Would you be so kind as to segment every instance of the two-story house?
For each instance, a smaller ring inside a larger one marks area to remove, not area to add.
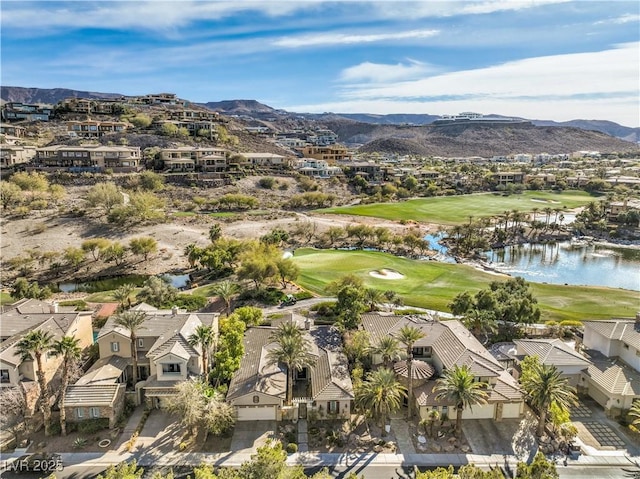
[[[160,310],[142,303],[132,309],[146,313],[146,319],[136,332],[136,339],[138,378],[142,381],[135,385],[136,402],[148,401],[153,407],[162,407],[162,397],[173,395],[173,386],[189,377],[202,375],[201,348],[189,345],[189,338],[195,331],[197,327],[203,325],[212,326],[217,335],[218,328],[218,314],[210,313],[190,313],[181,311],[174,307],[170,310]],[[131,337],[130,331],[116,324],[115,317],[111,316],[98,334],[97,340],[101,360],[114,357],[124,358],[127,362],[117,361],[121,374],[115,375],[113,370],[109,373],[113,383],[120,383],[133,377],[133,367]],[[109,367],[114,367],[112,359]],[[81,379],[80,384],[86,382]]]
[[[583,372],[578,387],[579,391],[588,394],[604,408],[606,413],[612,417],[617,417],[630,408],[635,399],[640,399],[640,312],[635,319],[615,319],[603,321],[584,321],[584,336],[583,341],[586,356],[590,359],[592,364]]]
[[[245,355],[229,386],[227,401],[236,409],[238,421],[274,420],[306,418],[309,411],[317,411],[320,418],[342,417],[347,419],[351,413],[354,394],[348,368],[348,361],[342,350],[341,334],[334,328],[327,326],[315,326],[300,316],[291,313],[269,326],[252,327],[245,332],[244,341]],[[316,359],[315,365],[295,372],[293,390],[293,404],[289,406],[284,405],[287,387],[287,372],[285,366],[271,363],[268,352],[277,345],[272,336],[281,321],[295,321],[303,331],[304,336],[311,345],[311,353]]]
[[[79,340],[79,346],[84,349],[93,343],[93,336],[91,319],[92,311],[78,312],[73,308],[63,308],[54,303],[47,303],[43,301],[32,299],[23,299],[13,304],[2,308],[0,328],[0,387],[19,387],[23,389],[26,396],[28,409],[34,411],[40,392],[37,377],[37,367],[36,362],[30,359],[25,361],[18,353],[17,344],[29,331],[40,330],[51,334],[53,341],[58,340],[65,336],[71,336]],[[54,381],[62,363],[62,358],[46,353],[42,357],[43,370],[46,382],[50,384]]]
[[[463,411],[462,419],[493,419],[497,421],[509,418],[520,418],[524,412],[524,398],[516,380],[458,320],[435,321],[412,316],[398,316],[388,313],[367,313],[362,316],[362,328],[369,333],[371,343],[375,345],[381,339],[388,336],[397,337],[402,326],[410,326],[418,329],[425,335],[414,344],[412,353],[414,357],[413,390],[414,397],[406,399],[414,402],[421,418],[426,418],[430,410],[437,410],[441,417],[455,417],[455,406],[437,398],[436,385],[437,378],[442,376],[445,371],[456,366],[468,366],[474,375],[475,381],[484,383],[488,394],[487,403],[483,405],[476,405]],[[406,359],[394,363],[394,370],[401,381],[408,381],[406,370]],[[375,354],[372,359],[374,364],[380,364],[383,359]]]

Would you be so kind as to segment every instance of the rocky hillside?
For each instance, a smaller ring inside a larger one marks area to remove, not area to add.
[[[0,87],[0,98],[5,101],[12,102],[37,103],[55,104],[62,100],[72,97],[83,98],[116,98],[124,95],[113,93],[102,93],[67,89],[63,88],[47,89],[6,86]]]
[[[445,156],[482,156],[507,155],[517,153],[565,153],[582,150],[593,150],[603,152],[620,152],[639,151],[638,145],[615,138],[600,132],[590,131],[569,127],[539,127],[528,124],[521,125],[470,125],[430,126],[407,128],[399,128],[393,133],[388,126],[360,133],[350,138],[369,139],[359,150],[366,152],[402,152],[406,154]]]

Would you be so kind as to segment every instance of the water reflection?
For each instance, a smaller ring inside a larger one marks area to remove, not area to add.
[[[559,284],[596,285],[640,291],[640,250],[629,248],[618,248],[604,245],[588,244],[567,241],[557,243],[516,245],[490,251],[485,253],[488,262],[497,270],[532,281]]]

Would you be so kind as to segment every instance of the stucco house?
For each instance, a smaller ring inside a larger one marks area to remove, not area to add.
[[[603,321],[584,321],[584,336],[583,341],[586,356],[591,360],[592,364],[582,372],[578,389],[582,393],[586,393],[599,403],[610,417],[618,417],[630,408],[634,399],[640,399],[640,312],[635,319],[615,319]]]
[[[567,344],[559,339],[541,339],[526,339],[514,340],[516,351],[516,355],[519,361],[526,356],[538,356],[542,364],[555,366],[561,373],[561,377],[567,378],[571,386],[575,387],[579,384],[581,376],[581,372],[586,368],[590,366],[591,362],[585,357]]]
[[[517,381],[482,345],[458,320],[430,320],[415,316],[399,316],[389,313],[367,313],[362,316],[362,328],[369,332],[371,343],[375,344],[385,336],[397,337],[401,328],[405,326],[412,326],[422,331],[424,337],[415,343],[413,349],[414,359],[432,366],[433,375],[426,374],[428,367],[422,367],[423,377],[414,378],[414,397],[407,399],[415,402],[420,418],[426,418],[429,411],[436,409],[442,416],[455,417],[454,406],[436,398],[436,380],[448,369],[458,366],[469,366],[477,381],[485,383],[488,396],[487,403],[463,411],[463,419],[493,419],[497,421],[509,418],[520,418],[524,412],[524,399]],[[393,365],[396,373],[402,381],[402,372],[406,361],[402,360]],[[381,364],[381,358],[374,355],[373,364]]]
[[[34,299],[24,299],[3,308],[1,312],[0,331],[0,387],[19,387],[23,389],[26,395],[28,409],[33,412],[39,395],[39,389],[36,372],[37,368],[35,361],[31,360],[24,360],[18,353],[17,344],[29,331],[40,330],[51,334],[54,341],[60,339],[64,336],[71,336],[79,339],[79,346],[83,349],[91,345],[93,341],[91,319],[92,315],[91,311],[76,312],[74,308],[68,308],[59,307],[57,303],[49,303]],[[62,357],[56,357],[45,353],[42,357],[42,362],[46,382],[51,385],[55,381],[62,362]]]
[[[271,363],[267,353],[277,345],[272,337],[278,322],[268,326],[251,327],[245,332],[244,341],[245,354],[237,371],[231,381],[226,399],[237,410],[237,421],[274,420],[306,418],[309,411],[317,411],[320,418],[349,417],[354,397],[353,388],[349,374],[347,358],[342,351],[341,335],[335,328],[328,326],[316,326],[298,315],[288,314],[279,321],[295,321],[304,332],[304,336],[312,345],[311,353],[317,358],[314,366],[295,373],[292,406],[286,406],[287,371],[285,366]]]
[[[175,385],[188,378],[202,374],[201,348],[189,345],[189,336],[201,325],[212,326],[217,335],[218,328],[218,313],[189,313],[173,308],[169,310],[160,310],[143,303],[131,309],[143,312],[148,316],[137,332],[138,377],[140,381],[135,386],[135,394],[131,393],[136,404],[145,401],[152,407],[162,407],[164,399],[174,394]],[[86,419],[108,417],[112,428],[123,408],[127,384],[133,376],[133,364],[130,331],[116,324],[115,317],[111,315],[97,336],[100,358],[76,383],[68,388],[65,404],[70,421],[81,421]]]

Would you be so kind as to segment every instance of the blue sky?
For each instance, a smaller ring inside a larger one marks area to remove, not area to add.
[[[640,126],[640,2],[634,1],[499,0],[423,2],[382,1],[232,1],[45,1],[1,0],[1,81],[3,85],[49,88],[57,87],[132,95],[156,92],[173,92],[188,100],[200,102],[234,99],[255,99],[271,106],[299,112],[342,112],[447,114],[471,111],[562,121],[577,118],[610,120],[629,126]]]

